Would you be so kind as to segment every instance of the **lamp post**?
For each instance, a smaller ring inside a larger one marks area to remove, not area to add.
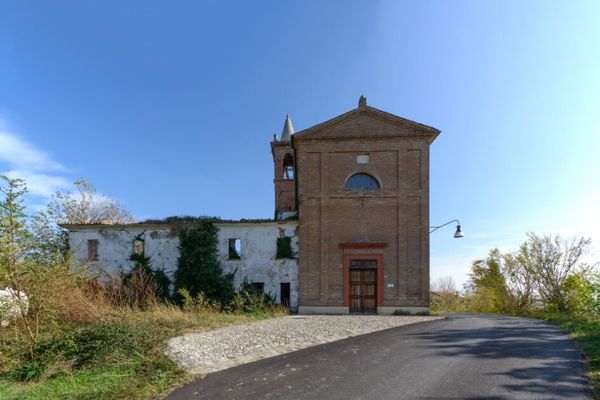
[[[429,227],[430,231],[429,230],[429,235],[435,231],[443,227],[455,222],[457,223],[456,230],[456,231],[453,237],[456,238],[460,238],[464,237],[464,235],[461,230],[461,226],[459,220],[455,219],[441,225],[437,226],[431,226]]]

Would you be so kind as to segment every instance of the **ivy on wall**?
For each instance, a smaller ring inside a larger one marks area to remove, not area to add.
[[[175,293],[184,288],[193,298],[202,292],[209,300],[216,300],[225,305],[234,295],[233,282],[233,274],[224,274],[218,259],[218,229],[214,223],[215,219],[204,217],[197,218],[187,217],[169,221],[171,224],[175,223],[180,238],[178,264],[174,276]]]
[[[276,258],[291,258],[294,256],[291,244],[291,237],[287,237],[285,236],[283,237],[278,237],[277,239],[276,246],[277,244]]]
[[[156,295],[160,298],[166,299],[170,297],[170,291],[169,289],[171,281],[163,269],[156,268],[152,268],[151,263],[151,258],[145,255],[143,251],[138,253],[134,247],[134,250],[130,256],[130,260],[134,262],[133,268],[127,273],[123,275],[123,280],[126,286],[131,286],[131,284],[133,277],[142,277],[151,283],[156,286]],[[145,245],[144,232],[143,232],[135,236],[135,242],[141,242],[143,250]]]

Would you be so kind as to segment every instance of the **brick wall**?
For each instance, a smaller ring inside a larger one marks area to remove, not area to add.
[[[278,213],[289,211],[296,211],[296,206],[295,179],[284,179],[283,168],[283,161],[286,155],[290,155],[293,159],[294,153],[290,142],[278,142],[280,141],[271,143],[272,152],[274,164],[274,178],[275,200],[275,212]]]
[[[384,288],[384,307],[429,307],[429,250],[428,237],[429,215],[429,145],[436,135],[412,134],[421,127],[407,124],[393,124],[376,116],[358,112],[354,116],[306,135],[297,134],[294,138],[297,160],[299,215],[299,238],[300,306],[335,307],[343,306],[343,252],[376,252],[384,256]],[[376,190],[363,191],[345,189],[344,185],[348,177],[357,172],[365,172],[377,178],[383,188]],[[386,243],[385,247],[378,249],[341,249],[340,243],[371,242]],[[369,155],[369,164],[357,164],[357,155]]]

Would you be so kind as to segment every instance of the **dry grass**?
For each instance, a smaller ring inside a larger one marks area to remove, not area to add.
[[[153,398],[186,381],[187,377],[163,352],[167,339],[181,334],[208,330],[223,326],[285,315],[285,310],[277,308],[249,313],[237,313],[219,312],[215,309],[196,309],[184,311],[178,306],[160,300],[155,287],[143,276],[130,280],[127,285],[120,279],[114,279],[107,285],[100,285],[83,270],[74,270],[67,266],[55,266],[53,270],[27,275],[22,280],[22,290],[28,293],[30,301],[30,311],[26,318],[13,322],[9,329],[0,329],[0,390],[2,399],[44,399],[52,398],[71,399],[142,399]]]

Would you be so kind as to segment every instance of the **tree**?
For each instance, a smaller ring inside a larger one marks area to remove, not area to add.
[[[584,238],[565,239],[559,236],[539,235],[530,232],[527,239],[516,252],[502,254],[497,249],[491,250],[487,259],[475,261],[472,266],[468,288],[473,310],[517,314],[526,313],[535,307],[547,311],[577,311],[583,309],[593,309],[597,298],[597,284],[592,273],[593,268],[583,263],[583,257],[589,250],[591,240]]]
[[[209,300],[218,300],[224,305],[233,294],[232,280],[233,274],[224,275],[217,257],[218,252],[217,247],[218,242],[217,235],[217,228],[211,219],[204,218],[180,231],[180,237],[178,267],[174,274],[174,284],[176,293],[181,289],[186,289],[192,297],[196,297],[199,293],[203,293]]]
[[[470,280],[467,286],[468,296],[472,304],[471,306],[475,311],[494,312],[505,312],[507,295],[506,290],[506,281],[501,268],[502,262],[502,255],[498,249],[494,249],[489,252],[488,258],[474,261],[471,268]]]
[[[28,261],[31,247],[33,240],[27,225],[27,218],[23,198],[27,191],[26,183],[20,179],[13,179],[0,175],[0,284],[2,288],[7,287],[8,293],[12,294],[12,304],[17,305],[20,310],[20,314],[23,319],[27,332],[32,344],[37,339],[38,329],[27,316],[27,311],[29,307],[29,302],[25,303],[22,299],[21,293],[27,293],[26,282],[27,274],[36,271]]]
[[[443,277],[436,280],[432,285],[432,290],[436,292],[444,292],[453,293],[457,292],[456,285],[452,277],[448,276],[447,277]]]
[[[559,236],[539,235],[529,232],[527,241],[521,245],[518,251],[514,256],[515,268],[522,270],[534,283],[537,296],[546,310],[550,310],[562,312],[568,310],[568,305],[565,295],[565,283],[570,274],[580,271],[588,266],[582,262],[582,257],[589,252],[591,240],[583,237],[566,239]]]
[[[96,194],[96,189],[86,179],[80,179],[74,182],[77,190],[76,193],[67,192],[63,193],[56,193],[49,205],[48,210],[48,215],[54,218],[57,223],[80,224],[107,224],[130,223],[134,221],[132,214],[114,199]]]
[[[29,225],[30,230],[34,243],[30,250],[29,256],[38,264],[48,266],[58,264],[66,263],[70,256],[69,251],[68,232],[57,225],[54,218],[46,211],[40,211],[31,218]]]
[[[510,313],[521,314],[530,310],[535,304],[535,289],[536,285],[535,278],[526,268],[523,268],[519,254],[513,254],[509,253],[502,256],[501,270],[505,283],[505,307],[504,311]]]
[[[589,315],[593,314],[600,315],[600,275],[586,270],[583,270],[576,273],[569,275],[565,281],[563,287],[565,298],[569,312],[580,313],[584,315]]]
[[[23,180],[19,179],[11,179],[5,176],[0,176],[0,194],[3,196],[0,199],[0,283],[11,285],[14,290],[21,290],[21,286],[19,282],[20,275],[19,264],[26,258],[31,240],[31,236],[29,230],[27,229],[25,208],[23,204],[23,197],[27,192],[27,188]]]
[[[63,263],[69,258],[68,232],[58,224],[92,224],[129,223],[134,221],[131,213],[122,206],[114,199],[97,194],[95,189],[86,179],[80,179],[74,182],[78,192],[57,192],[47,206],[46,210],[39,212],[31,218],[31,230],[37,243],[31,255],[37,258],[38,263],[49,265],[53,263]]]
[[[431,306],[434,311],[455,312],[464,311],[464,299],[456,289],[456,285],[452,277],[443,277],[436,280],[432,285]]]

